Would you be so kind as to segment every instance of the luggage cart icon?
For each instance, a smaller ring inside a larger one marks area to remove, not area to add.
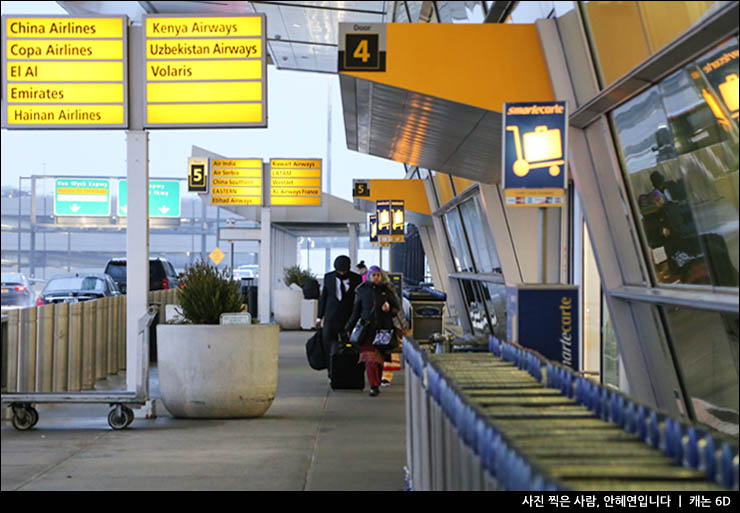
[[[392,218],[393,220],[392,231],[403,230],[404,226],[404,210],[400,208],[398,209],[394,209]]]
[[[534,132],[526,132],[521,142],[518,126],[506,126],[506,131],[512,131],[515,139],[516,160],[513,166],[514,174],[519,177],[524,177],[533,169],[548,167],[550,176],[558,176],[560,172],[560,165],[564,164],[562,152],[561,134],[559,129],[548,129],[545,125],[536,127]],[[522,144],[525,148],[522,153]]]

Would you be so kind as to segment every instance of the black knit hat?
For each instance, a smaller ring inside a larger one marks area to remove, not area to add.
[[[346,272],[350,270],[350,266],[351,262],[350,258],[344,255],[341,255],[336,258],[334,262],[334,267],[336,271]]]

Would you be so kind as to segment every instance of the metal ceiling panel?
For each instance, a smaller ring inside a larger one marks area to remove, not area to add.
[[[271,61],[280,69],[286,69],[330,73],[336,73],[338,26],[340,22],[366,22],[382,23],[386,21],[386,11],[393,3],[380,1],[365,2],[361,1],[293,1],[284,2],[212,1],[73,2],[57,2],[71,14],[86,14],[118,11],[128,14],[133,21],[141,21],[142,14],[247,14],[257,12],[266,14],[268,50]]]
[[[467,105],[421,94],[340,74],[340,80],[348,148],[360,152],[430,169],[441,171],[484,183],[500,182],[501,114]]]

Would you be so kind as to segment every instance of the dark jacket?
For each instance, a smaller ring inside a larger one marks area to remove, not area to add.
[[[344,324],[351,313],[355,298],[355,292],[357,288],[361,283],[361,276],[353,272],[349,271],[345,277],[349,279],[349,289],[347,293],[342,295],[342,302],[338,301],[336,295],[336,288],[337,284],[336,279],[338,275],[336,271],[328,272],[324,277],[324,286],[319,300],[318,309],[318,318],[323,318],[325,322],[331,322],[338,321]]]
[[[355,301],[351,316],[345,326],[345,331],[351,333],[360,317],[366,322],[372,324],[370,332],[374,334],[377,329],[394,329],[393,318],[400,310],[400,306],[398,302],[397,296],[390,286],[382,283],[378,284],[374,284],[370,281],[366,281],[357,289]],[[389,312],[383,312],[381,308],[386,300],[390,307]]]

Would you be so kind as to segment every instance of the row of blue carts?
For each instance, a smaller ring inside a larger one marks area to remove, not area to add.
[[[407,434],[407,487],[414,490],[520,490],[543,491],[718,491],[738,489],[738,446],[732,439],[674,419],[543,358],[538,354],[490,336],[489,352],[431,354],[412,340],[405,341],[403,348],[408,373],[406,379]]]

